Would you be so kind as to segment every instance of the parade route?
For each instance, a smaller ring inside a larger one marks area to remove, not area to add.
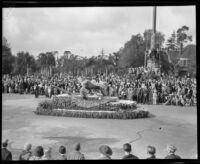
[[[8,148],[13,152],[13,156],[16,161],[20,152],[26,142],[32,143],[33,147],[38,145],[47,146],[53,146],[53,157],[57,157],[59,145],[65,145],[68,153],[74,142],[80,142],[82,147],[82,151],[87,159],[97,159],[99,155],[98,149],[100,145],[105,144],[109,145],[113,150],[113,154],[112,158],[120,159],[123,155],[122,147],[124,143],[130,142],[132,145],[133,153],[139,157],[144,159],[147,157],[146,148],[149,145],[155,146],[157,150],[156,155],[159,158],[163,158],[167,155],[166,144],[171,143],[177,146],[177,154],[184,158],[196,158],[197,150],[197,107],[182,107],[159,105],[139,105],[149,110],[151,114],[150,118],[127,120],[97,119],[75,118],[35,115],[33,112],[36,108],[39,102],[46,99],[43,95],[37,99],[32,95],[6,94],[2,94],[2,139],[9,139],[10,143]]]

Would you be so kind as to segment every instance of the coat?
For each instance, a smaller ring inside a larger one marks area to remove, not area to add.
[[[67,156],[67,159],[70,160],[84,160],[85,158],[83,154],[78,151],[74,151],[70,152]]]
[[[1,153],[1,159],[4,160],[12,160],[12,154],[8,149],[4,148],[2,148]]]
[[[20,153],[19,158],[19,160],[29,160],[30,156],[31,158],[32,153],[30,152],[28,152],[24,150]]]
[[[167,159],[181,159],[181,157],[177,155],[173,154],[169,154],[171,155],[168,155],[164,158]]]
[[[109,156],[104,155],[104,156],[99,158],[98,160],[111,160],[111,157]]]
[[[65,154],[60,154],[60,156],[56,159],[59,160],[67,160],[67,158]]]
[[[140,159],[138,157],[132,154],[127,155],[123,156],[122,160],[123,158],[123,160],[134,159]]]
[[[154,154],[153,156],[146,158],[149,159],[156,159],[156,156]]]

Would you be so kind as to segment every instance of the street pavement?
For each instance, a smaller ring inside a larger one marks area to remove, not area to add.
[[[141,119],[125,120],[103,119],[95,119],[60,117],[35,115],[33,112],[37,107],[38,103],[48,98],[41,96],[37,99],[32,95],[6,94],[2,94],[2,139],[10,139],[9,149],[13,152],[14,159],[17,159],[20,152],[24,144],[28,142],[32,144],[33,148],[38,145],[47,146],[51,146],[53,149],[53,157],[57,159],[58,150],[60,145],[64,145],[67,149],[67,154],[71,149],[73,143],[80,142],[82,147],[81,151],[84,153],[87,159],[99,159],[99,154],[98,149],[100,145],[105,144],[109,145],[113,150],[112,158],[120,159],[123,155],[122,147],[124,143],[131,143],[133,149],[133,153],[142,159],[148,158],[147,157],[146,149],[148,145],[156,146],[156,154],[157,158],[164,158],[167,154],[166,149],[166,145],[170,143],[175,145],[177,148],[177,154],[186,159],[190,158],[195,159],[197,155],[197,107],[182,107],[159,105],[138,105],[150,111],[152,117]]]

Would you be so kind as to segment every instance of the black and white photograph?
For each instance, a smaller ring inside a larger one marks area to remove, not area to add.
[[[109,160],[113,159],[122,160],[131,159],[136,160],[161,159],[166,160],[171,159],[180,160],[185,159],[198,160],[197,109],[197,73],[196,46],[196,5],[151,5],[144,6],[94,6],[24,7],[8,6],[2,8],[2,131],[2,138],[1,159],[14,161],[29,160]]]

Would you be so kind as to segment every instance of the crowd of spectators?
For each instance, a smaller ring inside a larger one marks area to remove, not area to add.
[[[121,99],[133,100],[143,104],[163,104],[168,105],[187,106],[191,106],[196,105],[196,79],[189,76],[181,77],[170,76],[160,73],[159,69],[155,70],[150,68],[138,67],[139,68],[134,68],[128,73],[121,76],[112,73],[107,75],[104,74],[87,77],[78,76],[74,76],[66,74],[55,74],[54,76],[50,77],[31,75],[33,76],[11,76],[7,75],[2,77],[2,92],[6,93],[33,94],[37,97],[40,95],[46,95],[46,97],[50,97],[53,95],[61,94],[66,91],[69,94],[75,94],[80,92],[81,87],[81,83],[78,78],[87,78],[95,83],[104,82],[107,84],[107,90],[108,96],[115,96]]]
[[[73,148],[69,153],[66,153],[66,146],[62,145],[58,148],[57,153],[57,158],[53,158],[52,152],[52,148],[50,147],[37,146],[33,149],[31,144],[29,143],[24,145],[24,148],[19,155],[17,160],[23,161],[28,160],[32,161],[33,160],[83,160],[87,159],[85,156],[85,154],[81,152],[81,147],[80,143],[74,143]],[[113,155],[113,150],[107,145],[101,145],[99,148],[99,155],[100,156],[95,159],[102,160],[108,160],[115,159],[111,156]],[[122,148],[124,155],[120,158],[124,160],[134,159],[138,159],[140,158],[136,155],[132,153],[132,145],[129,143],[125,143]],[[168,144],[166,148],[166,156],[162,159],[181,159],[181,157],[175,154],[175,153],[177,149],[174,145],[170,144]],[[4,160],[14,160],[12,156],[12,152],[7,148],[8,144],[8,140],[7,140],[2,143],[2,152],[1,159]],[[146,159],[158,159],[156,156],[156,148],[153,146],[147,146],[147,148],[146,152],[148,156]]]

